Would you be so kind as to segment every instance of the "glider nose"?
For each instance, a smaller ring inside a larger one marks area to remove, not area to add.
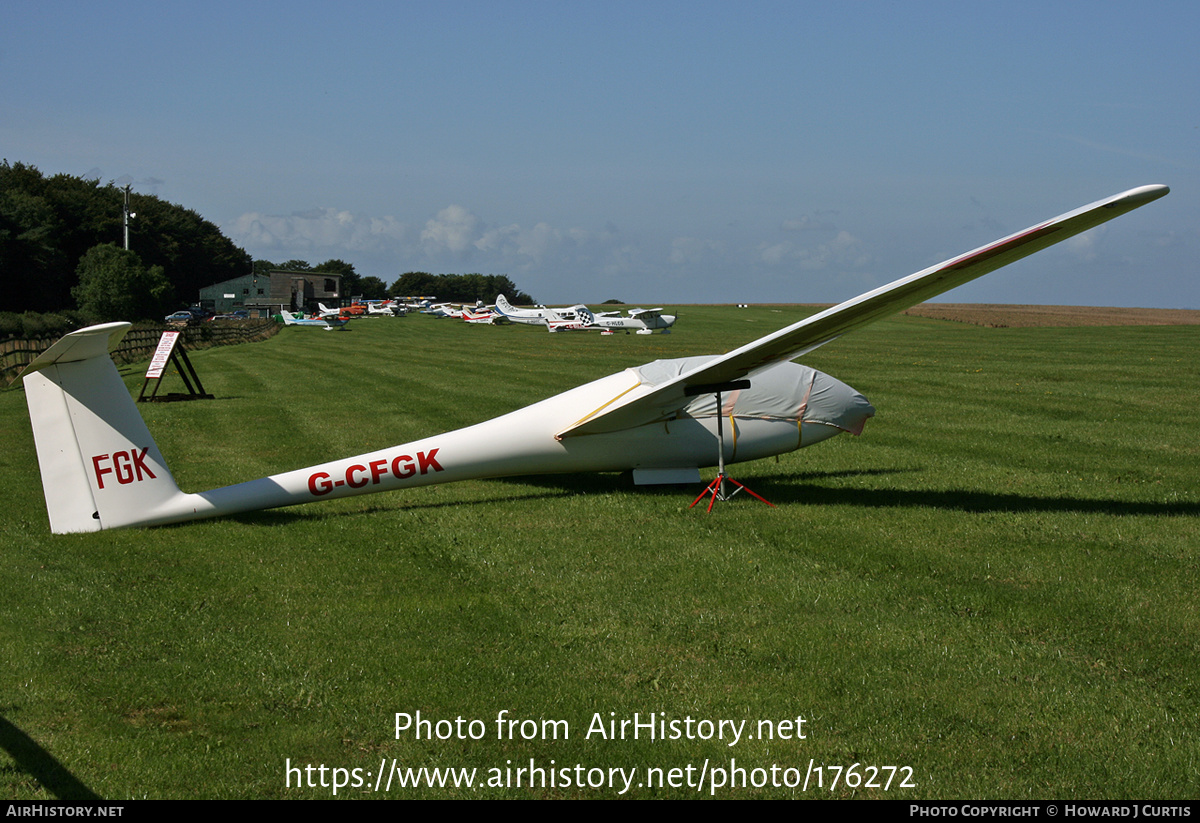
[[[849,430],[856,435],[861,434],[866,421],[875,415],[876,410],[864,395],[847,386],[852,393],[852,403],[847,407],[846,414],[847,421],[850,425]]]
[[[818,422],[857,435],[861,434],[866,421],[875,414],[875,410],[865,396],[845,383],[821,372],[816,372],[809,395],[806,400],[805,422]]]

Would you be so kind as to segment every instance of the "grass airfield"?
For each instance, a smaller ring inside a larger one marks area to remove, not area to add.
[[[0,394],[4,443],[0,658],[0,795],[12,798],[332,798],[333,769],[345,769],[336,797],[686,797],[1191,799],[1200,785],[1200,689],[1197,685],[1200,496],[1194,327],[990,328],[901,316],[851,334],[803,358],[865,393],[879,411],[861,438],[843,437],[775,459],[731,466],[730,473],[779,506],[772,510],[742,495],[708,513],[687,507],[700,488],[636,489],[618,474],[467,481],[155,529],[50,535],[22,390]],[[487,419],[632,364],[730,349],[802,317],[804,307],[684,307],[673,335],[548,334],[533,327],[484,327],[422,317],[355,320],[344,334],[289,327],[268,341],[191,353],[212,400],[140,406],[182,489],[199,491],[397,444]],[[475,769],[475,786],[374,787],[391,768]],[[633,720],[635,713],[695,731],[676,740],[601,736],[592,722]],[[686,719],[746,724],[740,740],[705,738]],[[419,713],[435,737],[396,732],[396,713]],[[140,388],[144,364],[121,368],[132,393]],[[630,789],[608,779],[614,769],[638,770]],[[512,785],[531,759],[546,777]],[[803,716],[803,739],[780,723]]]

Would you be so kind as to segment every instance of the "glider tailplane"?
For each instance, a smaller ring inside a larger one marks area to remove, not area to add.
[[[111,323],[76,331],[59,340],[25,369],[23,378],[51,528],[54,533],[87,532],[144,522],[148,516],[182,496],[108,352],[127,332],[129,323]]]

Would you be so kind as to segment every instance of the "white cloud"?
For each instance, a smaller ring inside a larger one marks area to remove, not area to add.
[[[760,261],[769,266],[796,266],[804,270],[847,269],[860,269],[871,264],[872,260],[861,241],[845,230],[838,230],[833,238],[823,243],[811,244],[790,240],[773,243],[760,243],[758,249]]]
[[[692,237],[676,237],[671,243],[669,258],[671,264],[678,267],[689,267],[701,265],[721,256],[723,252],[723,247],[719,242]]]
[[[558,276],[614,275],[639,269],[640,248],[622,240],[616,229],[610,226],[599,232],[576,227],[560,228],[542,220],[528,227],[515,223],[490,226],[466,207],[452,203],[427,220],[422,228],[391,217],[375,217],[332,208],[318,208],[285,216],[248,212],[222,228],[229,237],[257,258],[277,259],[299,258],[317,262],[334,257],[353,263],[360,272],[388,278],[407,270],[451,271],[522,272],[546,282]]]
[[[739,294],[752,283],[771,284],[789,272],[817,271],[836,275],[861,273],[875,262],[856,236],[829,223],[828,213],[781,222],[775,238],[759,238],[731,244],[729,238],[683,235],[668,240],[652,234],[626,236],[611,225],[598,230],[557,226],[548,221],[491,223],[461,204],[449,204],[423,221],[406,222],[394,216],[378,217],[336,208],[319,208],[280,216],[248,211],[224,228],[228,236],[258,259],[303,259],[316,263],[333,258],[353,263],[360,274],[377,276],[388,281],[405,271],[460,272],[474,271],[513,275],[521,287],[545,300],[606,299],[615,295],[628,300],[662,300],[677,293],[693,300],[724,299],[734,283]]]
[[[268,257],[272,256],[297,257],[317,252],[351,260],[356,253],[375,253],[386,250],[402,248],[411,244],[414,232],[402,222],[392,217],[376,218],[336,209],[315,209],[288,215],[267,215],[256,212],[245,213],[223,228],[233,241],[246,248],[252,255]]]
[[[473,247],[479,233],[480,219],[464,207],[456,205],[451,205],[439,211],[436,217],[427,221],[424,229],[421,233],[421,240],[428,253],[436,256],[445,252],[459,255]]]

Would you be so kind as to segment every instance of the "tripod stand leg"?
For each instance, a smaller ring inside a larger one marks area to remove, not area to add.
[[[718,474],[716,478],[701,492],[688,508],[692,508],[707,495],[712,495],[706,511],[711,512],[718,499],[725,501],[730,499],[739,491],[744,491],[770,507],[775,508],[772,503],[740,482],[723,474]],[[726,496],[722,491],[722,481],[734,484],[738,488]]]
[[[726,478],[728,482],[734,483],[738,486],[739,490],[743,490],[752,496],[769,506],[775,509],[775,505],[740,482],[732,478]]]
[[[720,475],[714,481],[707,486],[697,497],[689,507],[692,508],[707,494],[712,494],[712,499],[707,510],[711,511],[712,506],[716,499],[719,487]]]

